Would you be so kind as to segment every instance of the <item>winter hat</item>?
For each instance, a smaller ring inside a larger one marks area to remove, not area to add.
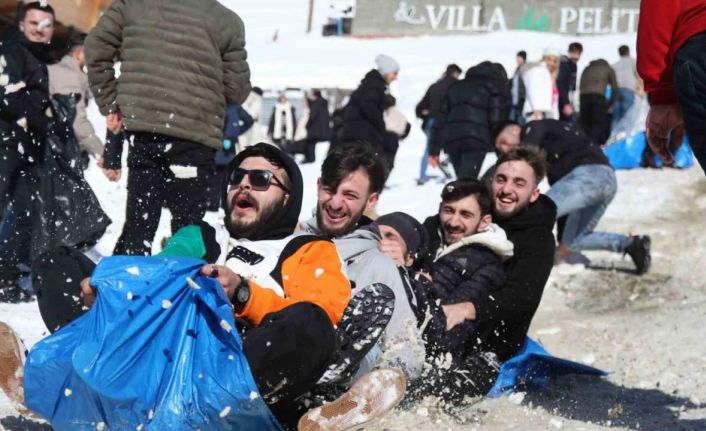
[[[546,47],[543,51],[543,57],[553,56],[556,57],[560,57],[561,53],[559,49],[555,47]]]
[[[383,75],[392,72],[398,71],[400,68],[399,64],[392,58],[383,54],[376,56],[375,61],[378,71]]]
[[[378,226],[382,225],[389,226],[395,229],[406,242],[409,254],[415,260],[426,252],[429,245],[429,241],[427,233],[424,227],[414,217],[402,212],[394,212],[379,217],[374,221]]]

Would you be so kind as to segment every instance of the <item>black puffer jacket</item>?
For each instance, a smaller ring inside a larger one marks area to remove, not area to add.
[[[417,105],[415,109],[415,113],[417,117],[423,120],[422,129],[426,131],[426,126],[429,120],[437,117],[439,113],[449,87],[459,80],[450,75],[446,75],[430,86],[422,99]],[[429,113],[425,115],[421,112],[428,109]]]
[[[442,304],[453,304],[461,302],[471,302],[475,304],[484,297],[501,288],[505,282],[506,275],[500,259],[493,251],[481,245],[474,244],[461,248],[443,256],[434,262],[432,269],[433,288],[435,297],[440,300]]]
[[[547,178],[550,186],[568,174],[578,166],[595,164],[602,165],[610,165],[608,159],[599,146],[594,145],[588,137],[573,126],[561,121],[552,119],[531,121],[525,126],[522,134],[523,138],[523,144],[536,146],[546,151],[546,160],[548,165]]]
[[[50,60],[49,45],[30,42],[19,31],[13,31],[0,43],[0,55],[4,60],[4,64],[0,68],[0,72],[9,82],[5,85],[0,85],[0,97],[2,101],[0,105],[0,145],[16,147],[22,143],[22,152],[34,155],[37,160],[41,155],[41,148],[51,119],[44,113],[50,105],[48,85],[48,74],[46,65]],[[16,122],[23,118],[27,119],[27,131]]]
[[[439,113],[434,122],[430,150],[430,155],[438,155],[442,148],[449,153],[470,150],[492,151],[493,147],[492,136],[492,131],[501,124],[507,120],[511,103],[511,94],[506,82],[499,72],[496,66],[489,62],[484,62],[468,70],[463,80],[453,84],[449,87]]]
[[[514,245],[514,256],[504,263],[507,279],[504,288],[480,300],[477,307],[477,320],[482,349],[496,353],[501,361],[505,361],[516,354],[524,342],[529,327],[541,300],[543,290],[552,269],[555,249],[555,239],[552,231],[556,217],[556,206],[552,200],[544,195],[540,195],[539,199],[525,210],[505,220],[494,220],[498,225],[504,229],[509,239]]]
[[[379,148],[382,148],[385,131],[385,126],[383,115],[386,108],[386,97],[387,86],[381,74],[376,70],[371,70],[365,76],[360,85],[351,95],[350,100],[343,113],[343,124],[341,134],[341,141],[365,140]]]

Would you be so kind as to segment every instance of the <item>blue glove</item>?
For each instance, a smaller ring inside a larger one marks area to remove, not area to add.
[[[225,150],[229,150],[232,146],[232,141],[229,139],[224,139],[223,143],[223,147]]]

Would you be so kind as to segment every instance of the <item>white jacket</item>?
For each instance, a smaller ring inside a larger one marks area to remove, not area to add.
[[[554,93],[554,83],[550,72],[544,62],[539,63],[528,64],[521,75],[524,82],[526,90],[526,97],[523,109],[523,115],[527,116],[534,112],[540,112],[544,114],[544,118],[559,119],[558,102],[558,93]]]
[[[513,256],[514,250],[514,244],[507,239],[506,232],[498,225],[491,223],[485,230],[469,236],[465,237],[451,245],[439,248],[436,254],[435,260],[465,246],[473,244],[480,244],[490,249],[504,262]]]

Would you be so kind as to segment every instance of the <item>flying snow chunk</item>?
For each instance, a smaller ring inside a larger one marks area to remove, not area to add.
[[[127,299],[131,301],[134,297],[133,293],[129,291],[127,293]]]
[[[229,356],[228,354],[228,359],[232,361],[233,360],[235,359],[234,355],[230,354]]]
[[[219,414],[220,419],[221,418],[224,418],[230,413],[231,409],[231,407],[230,406],[226,406]]]
[[[68,388],[67,387],[64,391],[65,398],[66,397],[67,397],[71,396],[72,392],[72,390]]]
[[[316,268],[315,272],[314,274],[317,279],[321,277],[325,272],[323,268]]]
[[[142,431],[143,427],[143,424],[140,424],[136,427],[136,431]]]
[[[168,309],[172,305],[171,301],[167,299],[163,299],[162,302],[162,308],[164,309]]]
[[[190,288],[197,289],[201,289],[201,287],[190,277],[186,277],[187,284]]]
[[[220,325],[225,331],[230,332],[232,331],[232,327],[231,326],[226,320],[222,319],[220,322]]]
[[[137,266],[133,266],[126,269],[127,272],[135,276],[139,276],[140,274],[140,270]]]
[[[100,431],[104,431],[106,427],[106,424],[103,422],[98,422],[96,426],[96,430]]]
[[[249,397],[251,400],[255,400],[255,399],[259,398],[259,396],[255,391],[251,391]]]

